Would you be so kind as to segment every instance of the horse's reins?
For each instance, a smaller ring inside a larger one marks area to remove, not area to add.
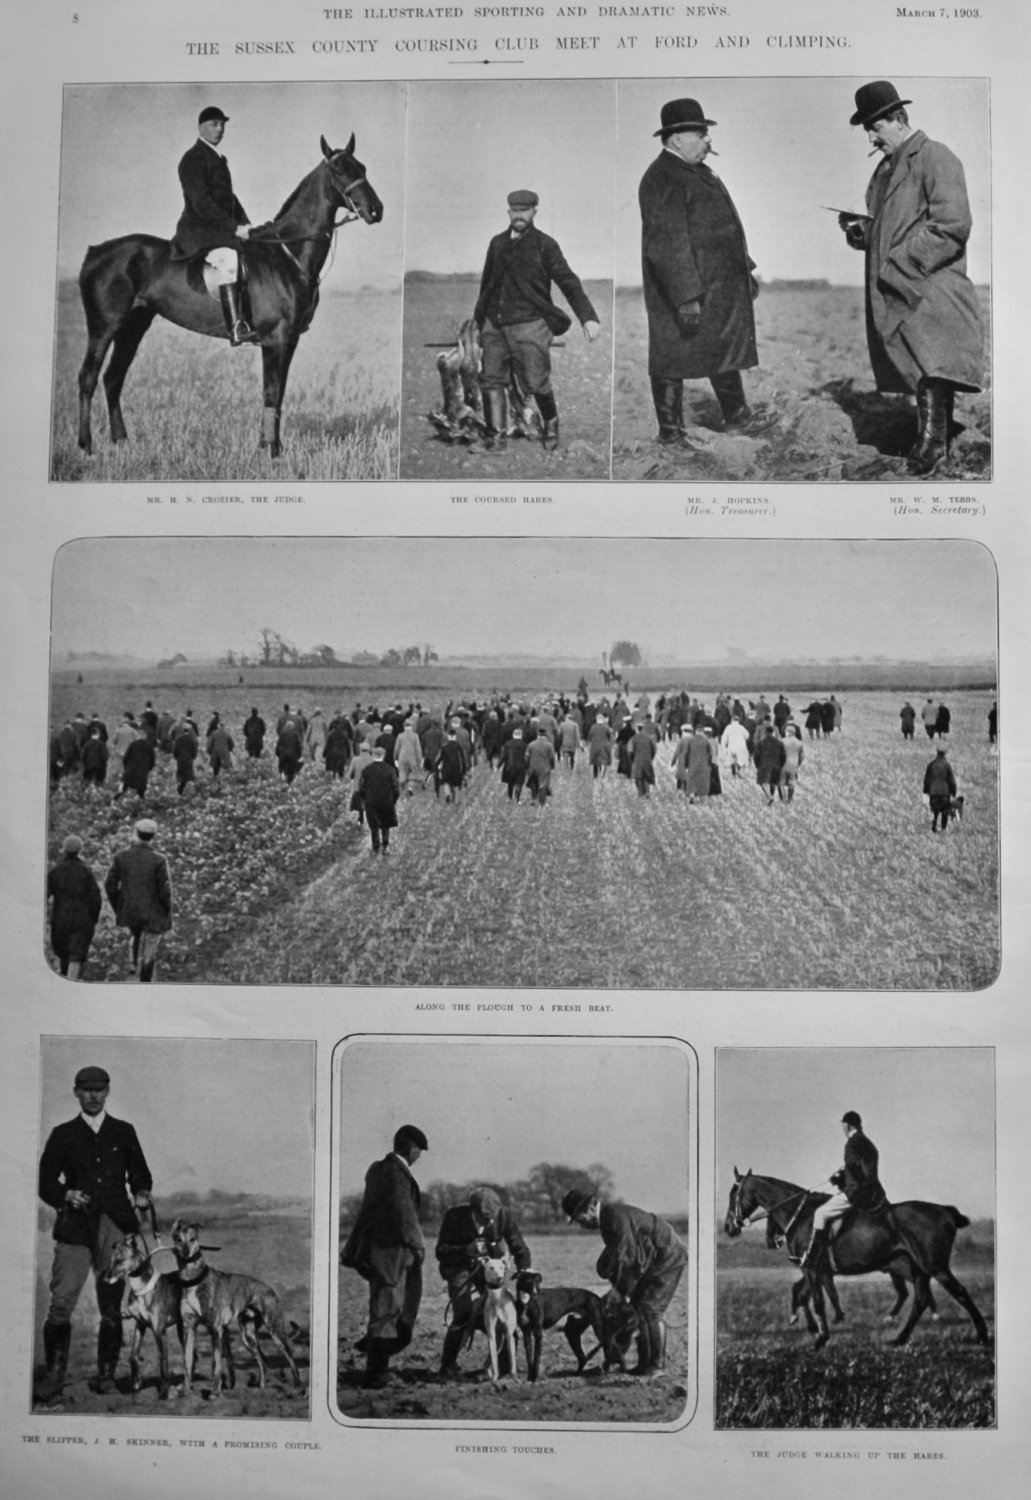
[[[785,1197],[767,1208],[760,1205],[758,1210],[754,1210],[746,1217],[742,1217],[737,1209],[734,1210],[734,1223],[739,1230],[767,1219],[778,1209],[785,1204],[819,1190],[804,1188]],[[797,1210],[790,1223],[793,1223],[798,1211]]]

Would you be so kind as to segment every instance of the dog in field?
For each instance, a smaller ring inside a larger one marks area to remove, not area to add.
[[[223,1369],[225,1365],[230,1389],[236,1384],[230,1332],[235,1323],[244,1343],[257,1362],[259,1388],[266,1386],[266,1369],[259,1343],[258,1332],[265,1332],[282,1353],[291,1372],[294,1388],[300,1386],[300,1376],[290,1344],[278,1295],[269,1285],[249,1275],[223,1272],[207,1265],[199,1237],[200,1226],[177,1219],[172,1227],[172,1239],[182,1290],[181,1310],[184,1331],[185,1391],[191,1390],[197,1325],[207,1327],[212,1341],[213,1380],[212,1397],[219,1396],[223,1388]]]
[[[577,1374],[582,1373],[586,1365],[600,1349],[603,1353],[605,1372],[617,1364],[625,1370],[625,1355],[637,1326],[636,1314],[614,1292],[602,1297],[584,1289],[564,1287],[542,1287],[542,1274],[527,1270],[519,1273],[516,1283],[516,1299],[518,1323],[526,1351],[529,1381],[536,1381],[539,1375],[543,1334],[549,1328],[560,1326],[577,1362]],[[589,1327],[597,1342],[595,1348],[585,1355],[582,1337]]]
[[[439,354],[436,363],[442,391],[443,410],[428,414],[440,437],[450,444],[460,443],[471,444],[486,436],[488,431],[480,382],[482,359],[479,331],[472,318],[463,321],[456,336],[455,346]],[[540,419],[535,403],[520,388],[514,377],[507,394],[505,438],[540,436]]]
[[[499,1344],[503,1344],[506,1352],[506,1366],[513,1379],[518,1380],[516,1353],[516,1337],[518,1326],[516,1300],[507,1285],[510,1269],[508,1258],[488,1259],[482,1261],[482,1272],[485,1294],[482,1310],[482,1321],[488,1344],[492,1382],[497,1383],[501,1377],[499,1367]]]
[[[114,1247],[105,1278],[109,1282],[125,1281],[129,1290],[127,1312],[133,1323],[129,1357],[132,1393],[138,1393],[142,1385],[139,1356],[146,1331],[152,1331],[157,1348],[159,1363],[159,1400],[168,1399],[171,1384],[167,1343],[168,1330],[173,1327],[177,1330],[181,1347],[185,1344],[181,1310],[182,1288],[177,1273],[160,1273],[154,1269],[150,1253],[139,1236],[132,1233]]]

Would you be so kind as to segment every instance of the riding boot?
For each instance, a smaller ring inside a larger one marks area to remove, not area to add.
[[[96,1393],[110,1393],[116,1389],[115,1377],[122,1341],[121,1323],[102,1319],[98,1332],[97,1343],[97,1376],[88,1382],[90,1389]]]
[[[658,442],[665,446],[682,446],[686,435],[684,429],[683,410],[684,394],[682,381],[651,378],[652,396],[658,422]]]
[[[642,1319],[636,1338],[637,1364],[628,1372],[636,1376],[643,1376],[650,1372],[652,1357],[651,1341],[652,1329],[652,1322],[648,1319]]]
[[[929,476],[947,456],[952,388],[949,382],[939,379],[920,379],[917,390],[917,406],[920,431],[917,445],[907,459],[907,468],[910,473],[921,476]]]
[[[459,1374],[457,1360],[462,1347],[465,1331],[464,1326],[455,1327],[453,1324],[446,1332],[444,1340],[440,1373],[441,1379],[459,1379]]]
[[[36,1386],[34,1394],[36,1399],[43,1402],[54,1402],[60,1395],[64,1387],[70,1348],[71,1324],[52,1324],[48,1322],[43,1326],[43,1338],[46,1373],[45,1379]]]
[[[734,371],[710,376],[710,383],[718,401],[725,426],[737,425],[749,415],[740,371]]]
[[[362,1386],[367,1389],[382,1389],[389,1384],[389,1361],[395,1340],[369,1339],[366,1354],[366,1371],[362,1381]]]
[[[219,289],[222,309],[231,347],[237,347],[243,344],[257,342],[259,336],[250,326],[242,315],[238,285],[234,283],[222,284]]]
[[[543,423],[542,443],[546,451],[553,451],[559,446],[559,423],[556,403],[552,392],[538,393],[535,398]]]
[[[487,449],[504,450],[507,446],[509,421],[507,391],[502,388],[492,388],[483,391],[484,413],[486,424],[484,439],[484,445]]]
[[[799,1262],[800,1267],[804,1269],[812,1264],[828,1245],[828,1231],[824,1229],[814,1230],[809,1244]]]
[[[664,1376],[666,1365],[667,1329],[665,1322],[661,1319],[656,1319],[653,1328],[652,1369],[653,1374],[657,1376]]]

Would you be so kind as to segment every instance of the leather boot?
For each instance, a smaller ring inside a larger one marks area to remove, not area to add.
[[[88,1382],[90,1389],[96,1393],[109,1393],[116,1390],[115,1378],[122,1340],[121,1324],[102,1320],[99,1328],[97,1340],[97,1376]]]
[[[636,1337],[637,1363],[631,1368],[630,1373],[636,1376],[644,1376],[650,1371],[652,1355],[651,1348],[651,1324],[649,1320],[643,1320]]]
[[[665,1374],[666,1364],[667,1330],[666,1323],[660,1319],[656,1319],[652,1331],[652,1374],[659,1378]]]
[[[238,284],[231,283],[219,286],[220,300],[231,347],[238,347],[243,344],[257,342],[258,335],[242,316]]]
[[[446,1332],[444,1341],[440,1374],[442,1380],[456,1380],[460,1378],[457,1361],[462,1346],[464,1335],[464,1326],[450,1326]]]
[[[682,380],[651,379],[652,396],[658,422],[658,442],[665,446],[682,446],[686,435],[684,430],[683,413],[684,392]]]
[[[949,382],[938,379],[920,379],[917,390],[917,407],[919,426],[918,444],[911,452],[907,461],[907,468],[910,473],[921,476],[930,475],[947,456],[953,389]]]
[[[536,395],[536,400],[543,424],[542,444],[546,451],[554,451],[559,446],[559,423],[556,403],[552,393]]]
[[[738,426],[751,415],[748,409],[744,393],[742,378],[739,372],[733,371],[710,377],[710,382],[718,401],[725,426]]]
[[[64,1387],[71,1341],[71,1325],[44,1323],[43,1338],[46,1373],[45,1379],[38,1384],[34,1393],[37,1400],[51,1403],[59,1397]]]
[[[484,413],[486,424],[484,439],[484,446],[489,449],[501,450],[507,447],[509,423],[507,393],[503,388],[490,388],[483,391]]]
[[[389,1384],[389,1360],[395,1340],[369,1339],[366,1356],[366,1372],[362,1381],[362,1386],[367,1389],[382,1389]]]
[[[814,1230],[810,1242],[799,1263],[803,1269],[813,1264],[826,1247],[828,1242],[828,1230]]]

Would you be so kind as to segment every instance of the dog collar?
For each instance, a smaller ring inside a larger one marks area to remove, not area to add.
[[[130,1278],[130,1286],[134,1296],[141,1299],[146,1298],[153,1290],[159,1281],[161,1276],[161,1272],[155,1269],[146,1284],[142,1287],[135,1286]]]
[[[210,1267],[205,1263],[202,1267],[200,1274],[195,1277],[189,1278],[184,1276],[181,1269],[179,1275],[180,1282],[185,1286],[192,1287],[201,1284],[208,1275],[210,1271]]]

